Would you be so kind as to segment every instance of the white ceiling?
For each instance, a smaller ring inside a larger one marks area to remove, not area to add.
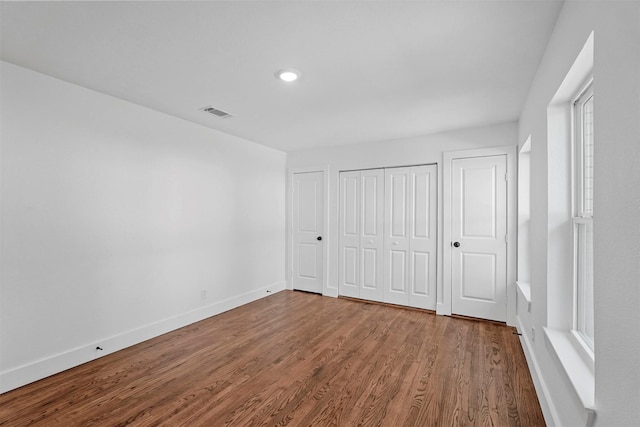
[[[1,2],[1,58],[6,61],[284,151],[314,147],[385,140],[516,120],[563,2],[553,0],[435,1],[355,1],[117,2]],[[274,71],[287,67],[300,69],[303,77],[292,85],[275,80]],[[233,118],[221,119],[198,110],[207,105],[233,113]]]

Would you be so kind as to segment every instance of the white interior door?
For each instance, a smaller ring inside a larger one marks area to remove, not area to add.
[[[409,208],[410,231],[409,252],[409,306],[435,310],[436,306],[437,232],[437,165],[427,165],[410,168],[410,188]]]
[[[394,168],[385,170],[385,208],[384,271],[384,292],[385,302],[403,305],[409,305],[409,273],[410,211],[409,207],[410,187],[410,168]]]
[[[360,177],[361,211],[360,260],[360,298],[377,301],[384,301],[383,278],[383,269],[384,213],[384,172],[381,168],[374,170],[363,170]]]
[[[340,193],[341,197],[340,204],[339,245],[339,294],[344,296],[360,298],[360,262],[359,258],[360,246],[360,229],[361,215],[360,186],[360,171],[340,172]]]
[[[322,293],[323,243],[323,172],[311,172],[309,173],[293,173],[293,195],[292,199],[293,211],[293,270],[292,285],[294,289],[302,290],[311,292]]]
[[[506,175],[506,155],[452,159],[452,170],[451,261],[451,277],[452,313],[506,322],[506,278],[507,274],[506,255],[507,188]]]
[[[339,248],[339,291],[340,295],[379,301],[383,301],[383,274],[384,186],[384,173],[382,169],[345,172],[340,173],[341,197],[340,207]]]
[[[429,309],[436,309],[437,229],[437,165],[426,165],[424,166],[393,168],[385,170],[385,203],[386,207],[385,218],[386,223],[384,248],[385,276],[385,288],[384,301],[391,303]]]
[[[339,274],[339,295],[430,309],[436,309],[437,223],[437,165],[340,172]]]

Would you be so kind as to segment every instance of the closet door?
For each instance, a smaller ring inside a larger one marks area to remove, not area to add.
[[[340,195],[339,246],[339,294],[344,296],[360,298],[360,263],[359,259],[360,245],[360,228],[361,216],[360,189],[360,171],[340,172]]]
[[[427,165],[426,166],[412,167],[410,171],[410,198],[409,219],[410,223],[409,260],[409,306],[432,310],[436,309],[437,228],[437,165]]]
[[[385,281],[384,302],[435,310],[436,306],[437,226],[437,165],[385,169],[385,241],[384,245]]]
[[[360,245],[360,298],[377,301],[383,301],[384,290],[383,285],[384,278],[383,273],[383,259],[384,253],[383,249],[384,235],[384,172],[381,168],[374,170],[361,170],[360,185],[361,226]]]
[[[435,310],[436,306],[437,196],[437,170],[435,165],[424,166],[340,172],[339,281],[339,295]]]
[[[410,181],[410,168],[394,168],[385,170],[385,228],[384,251],[384,301],[395,304],[408,305],[409,301],[409,240],[410,232],[409,228],[410,222],[409,211]]]
[[[341,198],[340,202],[339,255],[339,295],[378,301],[383,301],[383,262],[384,198],[384,174],[383,169],[346,172],[340,172]]]

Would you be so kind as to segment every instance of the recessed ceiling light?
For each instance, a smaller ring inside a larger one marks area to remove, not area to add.
[[[300,71],[299,71],[295,69],[290,68],[286,69],[283,69],[276,72],[275,75],[277,79],[287,82],[292,82],[298,79],[301,75]]]

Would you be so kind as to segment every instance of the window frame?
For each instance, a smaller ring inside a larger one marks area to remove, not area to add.
[[[574,172],[573,175],[574,181],[572,184],[574,193],[573,202],[574,217],[593,218],[593,212],[586,212],[584,206],[584,153],[583,142],[584,140],[582,132],[583,128],[583,115],[576,112],[578,109],[582,109],[587,102],[593,98],[593,78],[589,77],[582,87],[572,104],[572,119],[573,127],[572,131],[573,165]]]
[[[572,321],[571,334],[581,351],[581,356],[591,363],[594,361],[595,343],[594,337],[585,333],[581,318],[585,312],[581,299],[583,294],[581,290],[585,285],[581,283],[581,278],[585,275],[584,268],[585,256],[588,260],[587,250],[593,251],[593,210],[585,209],[585,174],[584,137],[583,133],[584,127],[584,118],[583,109],[585,104],[593,99],[593,77],[589,76],[582,85],[571,103],[572,125],[571,139],[572,153],[572,196],[573,258],[573,274]],[[591,235],[586,248],[581,242],[581,230],[585,227],[591,227]],[[591,313],[591,330],[593,330],[594,314],[592,308]],[[590,272],[591,280],[593,280],[593,271]],[[593,264],[587,267],[593,268]],[[593,282],[591,286],[593,293]],[[590,203],[593,205],[593,198]]]

